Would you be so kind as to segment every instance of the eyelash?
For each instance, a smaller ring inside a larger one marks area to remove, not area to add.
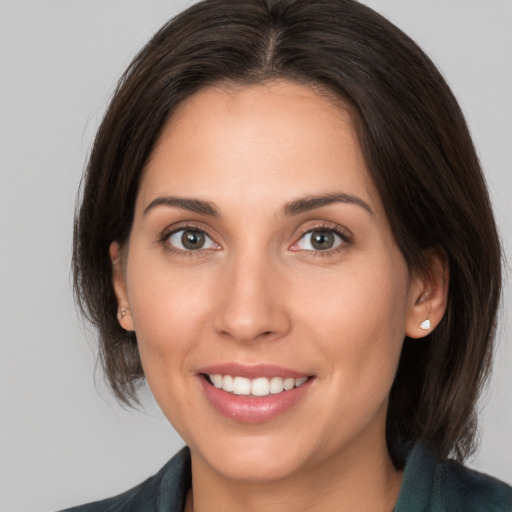
[[[186,257],[190,257],[199,256],[205,249],[190,250],[182,249],[176,247],[169,243],[170,236],[183,231],[190,231],[202,234],[218,246],[218,245],[208,233],[204,229],[192,224],[180,226],[171,230],[165,231],[159,239],[158,242],[163,245],[166,251],[174,255]],[[217,249],[209,249],[212,250],[219,250]]]
[[[297,245],[307,235],[311,233],[318,232],[332,233],[342,241],[339,244],[332,248],[324,250],[314,250],[292,249],[295,252],[303,252],[313,256],[320,256],[325,257],[344,249],[352,243],[351,238],[343,231],[337,227],[323,224],[317,226],[309,227],[302,232],[292,246]],[[188,224],[173,229],[169,231],[165,231],[160,237],[158,241],[169,252],[180,256],[189,257],[197,256],[205,250],[201,248],[196,250],[186,250],[175,247],[169,243],[169,238],[173,235],[182,231],[192,231],[202,234],[209,239],[216,245],[220,247],[208,233],[204,229],[192,224]],[[219,250],[211,248],[207,250]]]
[[[293,245],[297,244],[308,234],[318,232],[332,233],[340,238],[341,242],[336,246],[330,249],[322,250],[303,250],[301,251],[311,256],[317,256],[324,257],[331,256],[336,253],[347,248],[347,246],[352,245],[352,238],[339,228],[331,225],[322,224],[317,226],[309,227],[303,231]],[[296,249],[297,253],[302,249]]]

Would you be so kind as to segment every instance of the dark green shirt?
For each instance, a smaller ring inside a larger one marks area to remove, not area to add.
[[[394,512],[512,512],[512,487],[491,477],[471,470],[452,460],[436,461],[424,447],[418,444],[411,451],[407,459],[401,488]],[[184,448],[169,461],[158,473],[127,492],[108,499],[69,509],[62,512],[183,512],[186,496],[191,484],[191,473],[190,454],[188,448]]]

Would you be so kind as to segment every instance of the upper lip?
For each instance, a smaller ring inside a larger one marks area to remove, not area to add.
[[[296,370],[270,364],[243,364],[230,362],[208,366],[198,370],[198,374],[205,374],[214,375],[218,374],[223,375],[238,376],[253,379],[260,377],[273,378],[271,377],[292,378],[297,378],[308,377],[312,374],[301,372]]]

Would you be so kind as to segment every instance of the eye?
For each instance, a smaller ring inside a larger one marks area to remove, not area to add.
[[[207,234],[200,230],[187,228],[189,229],[181,229],[170,234],[167,238],[167,242],[174,248],[184,251],[194,251],[204,249],[215,249],[219,247]]]
[[[340,233],[332,229],[315,229],[304,233],[297,243],[293,247],[294,250],[316,251],[325,251],[336,248],[346,241],[346,237]]]

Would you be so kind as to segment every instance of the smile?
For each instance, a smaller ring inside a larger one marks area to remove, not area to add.
[[[294,409],[309,395],[317,380],[316,376],[311,373],[264,363],[256,364],[241,364],[233,362],[213,365],[197,369],[196,376],[204,397],[218,413],[232,421],[255,424],[273,420]]]
[[[260,397],[279,394],[301,386],[308,380],[308,377],[294,378],[284,378],[276,376],[271,378],[261,377],[251,379],[239,376],[224,375],[218,374],[206,374],[207,379],[215,387],[224,391],[237,395],[242,395]]]

